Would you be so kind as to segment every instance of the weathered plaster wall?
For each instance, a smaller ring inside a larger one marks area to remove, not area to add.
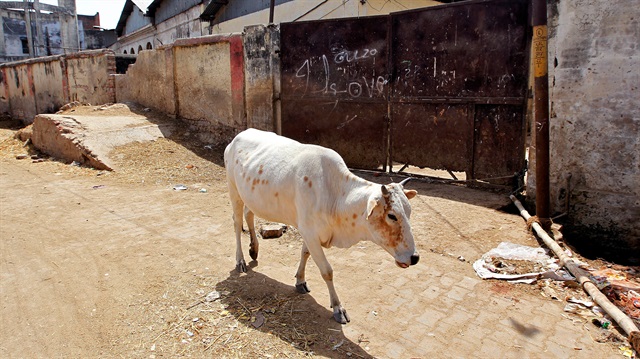
[[[277,107],[279,74],[279,58],[276,54],[279,50],[279,32],[277,28],[260,25],[245,28],[243,36],[245,63],[245,82],[247,126],[277,133],[278,128],[274,120],[278,117],[276,113]]]
[[[202,12],[202,8],[199,6],[195,6],[182,13],[169,18],[164,21],[157,24],[155,36],[156,42],[162,44],[170,44],[181,38],[190,38],[199,37],[205,34],[202,30],[203,24],[199,17]]]
[[[102,104],[115,102],[115,81],[112,75],[116,73],[115,58],[115,54],[107,50],[96,50],[72,54],[65,57],[66,61],[70,100],[93,104]]]
[[[22,120],[26,123],[31,123],[36,114],[35,89],[33,85],[33,79],[30,65],[26,63],[21,63],[9,68],[4,69],[8,85],[9,101],[13,117]]]
[[[176,115],[177,111],[174,87],[174,80],[173,51],[171,47],[164,47],[160,49],[151,51],[144,51],[138,55],[135,64],[130,65],[125,75],[116,75],[116,98],[117,102],[134,102],[142,105],[146,107],[153,108],[171,115]]]
[[[197,128],[200,136],[207,141],[216,142],[228,142],[241,129],[246,128],[246,121],[244,113],[244,80],[242,56],[242,38],[239,34],[228,37],[216,36],[179,40],[174,45],[174,57],[176,73],[175,78],[176,95],[180,117],[186,119]]]
[[[115,101],[115,87],[114,83],[115,65],[115,54],[108,50],[96,50],[66,55],[45,57],[0,65],[0,110],[28,124],[32,123],[36,114],[56,112],[62,105],[72,101],[80,101],[95,104],[111,103]]]
[[[131,66],[125,75],[117,75],[117,101],[122,102],[135,102],[176,116],[190,124],[204,141],[215,143],[227,143],[239,132],[247,127],[245,104],[245,71],[242,34],[230,34],[223,36],[208,36],[190,39],[181,39],[169,46],[143,52],[139,55],[135,65]]]
[[[572,229],[597,236],[596,246],[640,249],[640,70],[640,8],[634,0],[564,0],[551,2],[549,8],[550,146],[551,166],[550,171],[551,203],[556,212],[564,212],[567,195],[570,203],[568,221]],[[571,174],[568,187],[566,179]]]
[[[0,68],[0,114],[8,114],[11,112],[9,100],[8,84],[4,69]]]
[[[33,75],[37,108],[37,113],[54,113],[62,106],[68,102],[67,99],[68,94],[65,94],[65,85],[66,77],[64,61],[60,58],[56,60],[41,62],[37,62],[32,64]]]

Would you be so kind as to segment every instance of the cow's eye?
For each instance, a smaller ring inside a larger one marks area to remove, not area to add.
[[[394,221],[395,221],[399,220],[397,218],[394,214],[389,213],[388,216],[388,218]]]

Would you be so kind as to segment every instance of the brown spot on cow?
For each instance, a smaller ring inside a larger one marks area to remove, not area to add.
[[[256,178],[256,179],[253,180],[252,185],[255,186],[256,184],[260,184],[260,180]]]
[[[275,192],[274,196],[277,197],[279,196],[279,193],[277,192]]]
[[[251,181],[251,177],[249,177],[251,176],[247,177],[246,181],[247,179],[247,182],[249,182]]]
[[[263,172],[263,165],[260,165],[260,167],[258,173],[258,174],[262,174]]]
[[[312,181],[309,181],[308,184],[308,185],[311,189],[312,185]]]
[[[305,182],[306,182],[310,179],[306,176],[305,175],[303,179],[304,181]]]
[[[357,214],[355,212],[352,216],[353,219],[355,220],[357,218]]]
[[[351,223],[352,227],[355,227],[356,223],[355,225],[355,222],[353,222]]]
[[[266,184],[266,180],[264,178],[261,182],[261,184],[264,184],[262,185]]]

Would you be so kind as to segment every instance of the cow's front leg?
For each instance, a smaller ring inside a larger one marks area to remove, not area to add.
[[[296,275],[296,289],[299,293],[304,294],[309,293],[310,291],[307,285],[305,277],[305,271],[307,262],[310,255],[309,251],[305,243],[303,241],[301,252],[301,258],[299,266]]]
[[[327,260],[319,240],[313,239],[306,244],[311,256],[318,267],[322,276],[326,283],[330,294],[330,305],[333,310],[333,317],[338,323],[345,324],[350,321],[346,311],[341,304],[333,283],[333,271],[331,266]]]

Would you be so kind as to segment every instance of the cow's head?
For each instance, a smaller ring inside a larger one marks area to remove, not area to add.
[[[371,233],[373,242],[377,243],[394,257],[397,265],[404,268],[414,265],[418,262],[419,256],[416,250],[411,227],[409,221],[411,213],[411,207],[408,200],[416,196],[417,192],[414,190],[405,190],[404,185],[410,179],[408,178],[399,183],[394,183],[377,187],[369,196],[366,212],[366,217],[369,229]]]

